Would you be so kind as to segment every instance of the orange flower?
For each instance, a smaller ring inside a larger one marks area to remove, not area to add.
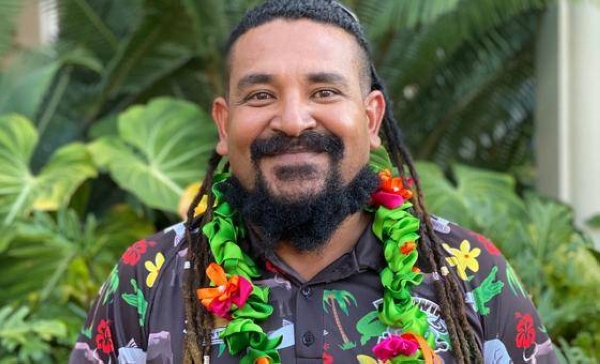
[[[400,177],[393,177],[389,169],[385,169],[379,172],[379,176],[381,181],[380,188],[386,192],[398,194],[405,199],[411,198],[413,196],[412,192],[404,187],[403,179]]]
[[[270,360],[266,357],[260,357],[256,359],[255,358],[254,364],[270,364]]]
[[[216,287],[201,288],[197,290],[197,295],[203,305],[211,312],[218,316],[225,318],[230,318],[230,312],[232,304],[235,304],[238,308],[243,306],[248,298],[253,288],[252,284],[242,277],[237,275],[233,275],[228,279],[222,267],[213,262],[208,267],[206,272],[211,281]]]
[[[407,255],[411,253],[416,247],[416,243],[413,241],[407,241],[409,242],[405,242],[400,248],[400,252],[405,255]]]

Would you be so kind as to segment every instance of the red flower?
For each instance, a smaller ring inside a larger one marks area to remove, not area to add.
[[[477,241],[484,245],[484,246],[489,253],[493,255],[500,255],[501,253],[499,249],[488,239],[484,236],[480,234],[472,232],[470,232],[470,234],[476,237]]]
[[[333,356],[328,353],[324,351],[322,356],[323,362],[325,364],[332,364],[334,363],[334,359]]]
[[[112,336],[109,325],[109,320],[101,319],[97,327],[97,333],[95,339],[97,348],[101,350],[106,354],[108,354],[114,351],[114,347],[112,339]]]
[[[385,208],[392,209],[396,208],[402,205],[405,199],[411,198],[414,194],[410,190],[405,188],[402,177],[393,177],[390,171],[386,169],[379,172],[380,184],[379,189],[372,194],[371,199],[371,203],[375,206],[384,206]]]
[[[519,312],[515,313],[515,317],[520,319],[516,326],[517,333],[516,338],[516,347],[525,349],[531,346],[535,341],[536,335],[533,318],[530,314],[524,314],[524,315]]]
[[[148,248],[148,245],[154,245],[154,242],[149,242],[149,243],[144,240],[140,240],[129,247],[127,249],[122,256],[122,259],[124,263],[131,266],[135,266],[139,261],[142,255],[145,254]]]

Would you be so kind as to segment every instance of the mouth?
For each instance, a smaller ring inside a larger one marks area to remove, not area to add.
[[[265,160],[269,159],[278,163],[279,164],[293,165],[300,164],[312,164],[315,162],[315,158],[325,153],[311,151],[304,148],[290,150],[280,153],[265,156]]]

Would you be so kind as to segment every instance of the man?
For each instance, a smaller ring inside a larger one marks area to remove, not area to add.
[[[422,204],[418,178],[387,103],[386,93],[372,65],[368,45],[356,17],[336,1],[282,0],[268,2],[247,13],[230,37],[227,49],[227,91],[213,102],[212,115],[219,131],[219,140],[202,187],[191,206],[187,221],[134,244],[128,249],[102,289],[71,357],[71,362],[170,363],[309,363],[458,362],[463,363],[556,362],[552,345],[532,305],[507,262],[487,239],[445,221],[430,217]],[[382,138],[400,176],[393,176],[381,146]],[[204,196],[209,196],[205,213],[194,217],[195,208]],[[416,194],[408,185],[414,179]]]

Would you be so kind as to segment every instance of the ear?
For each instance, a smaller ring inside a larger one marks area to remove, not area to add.
[[[386,105],[385,98],[382,92],[378,90],[374,90],[369,93],[365,99],[365,110],[367,118],[370,143],[371,149],[377,149],[381,144],[381,139],[379,136],[379,132],[383,118],[385,114]]]
[[[217,127],[219,136],[219,140],[217,144],[216,149],[217,153],[222,156],[227,156],[228,152],[228,136],[227,131],[228,109],[227,101],[223,97],[219,97],[213,101],[212,107],[212,111],[211,115]]]

